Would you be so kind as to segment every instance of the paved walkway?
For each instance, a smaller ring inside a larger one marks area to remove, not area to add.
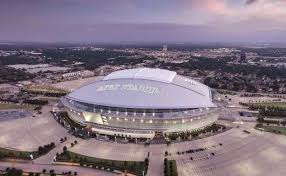
[[[154,155],[150,152],[149,164],[147,176],[163,176],[164,174],[164,159],[163,155],[156,155],[156,154]]]

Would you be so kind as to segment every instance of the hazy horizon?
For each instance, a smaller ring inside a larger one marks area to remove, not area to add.
[[[0,41],[55,42],[104,42],[108,43],[129,42],[153,42],[214,43],[285,43],[286,39],[286,1],[282,0],[180,0],[176,1],[168,0],[161,0],[155,1],[147,0],[143,2],[138,0],[109,0],[105,1],[93,0],[48,0],[44,1],[34,0],[28,0],[24,1],[16,0],[2,0],[0,4]]]

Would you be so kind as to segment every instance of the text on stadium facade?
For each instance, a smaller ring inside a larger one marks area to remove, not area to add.
[[[156,87],[143,85],[141,84],[110,84],[106,85],[100,86],[96,88],[96,91],[100,92],[105,91],[125,90],[130,91],[134,91],[143,92],[147,94],[156,94],[160,92],[158,88]]]

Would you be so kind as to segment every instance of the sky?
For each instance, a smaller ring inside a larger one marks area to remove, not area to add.
[[[263,43],[286,43],[286,0],[0,0],[0,41],[23,41],[46,42],[240,42]]]

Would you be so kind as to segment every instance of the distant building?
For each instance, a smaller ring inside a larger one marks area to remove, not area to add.
[[[241,53],[240,58],[240,62],[246,62],[246,53]]]
[[[62,73],[62,78],[66,79],[70,78],[79,77],[87,77],[94,76],[94,72],[87,70],[82,71],[71,72],[63,74]]]
[[[167,50],[167,45],[163,45],[163,51],[166,52]]]
[[[31,85],[33,82],[28,80],[24,81],[19,81],[17,85],[18,86],[20,87],[27,86]]]
[[[0,84],[0,98],[6,98],[10,96],[14,95],[20,92],[20,89],[16,86],[9,84]]]

